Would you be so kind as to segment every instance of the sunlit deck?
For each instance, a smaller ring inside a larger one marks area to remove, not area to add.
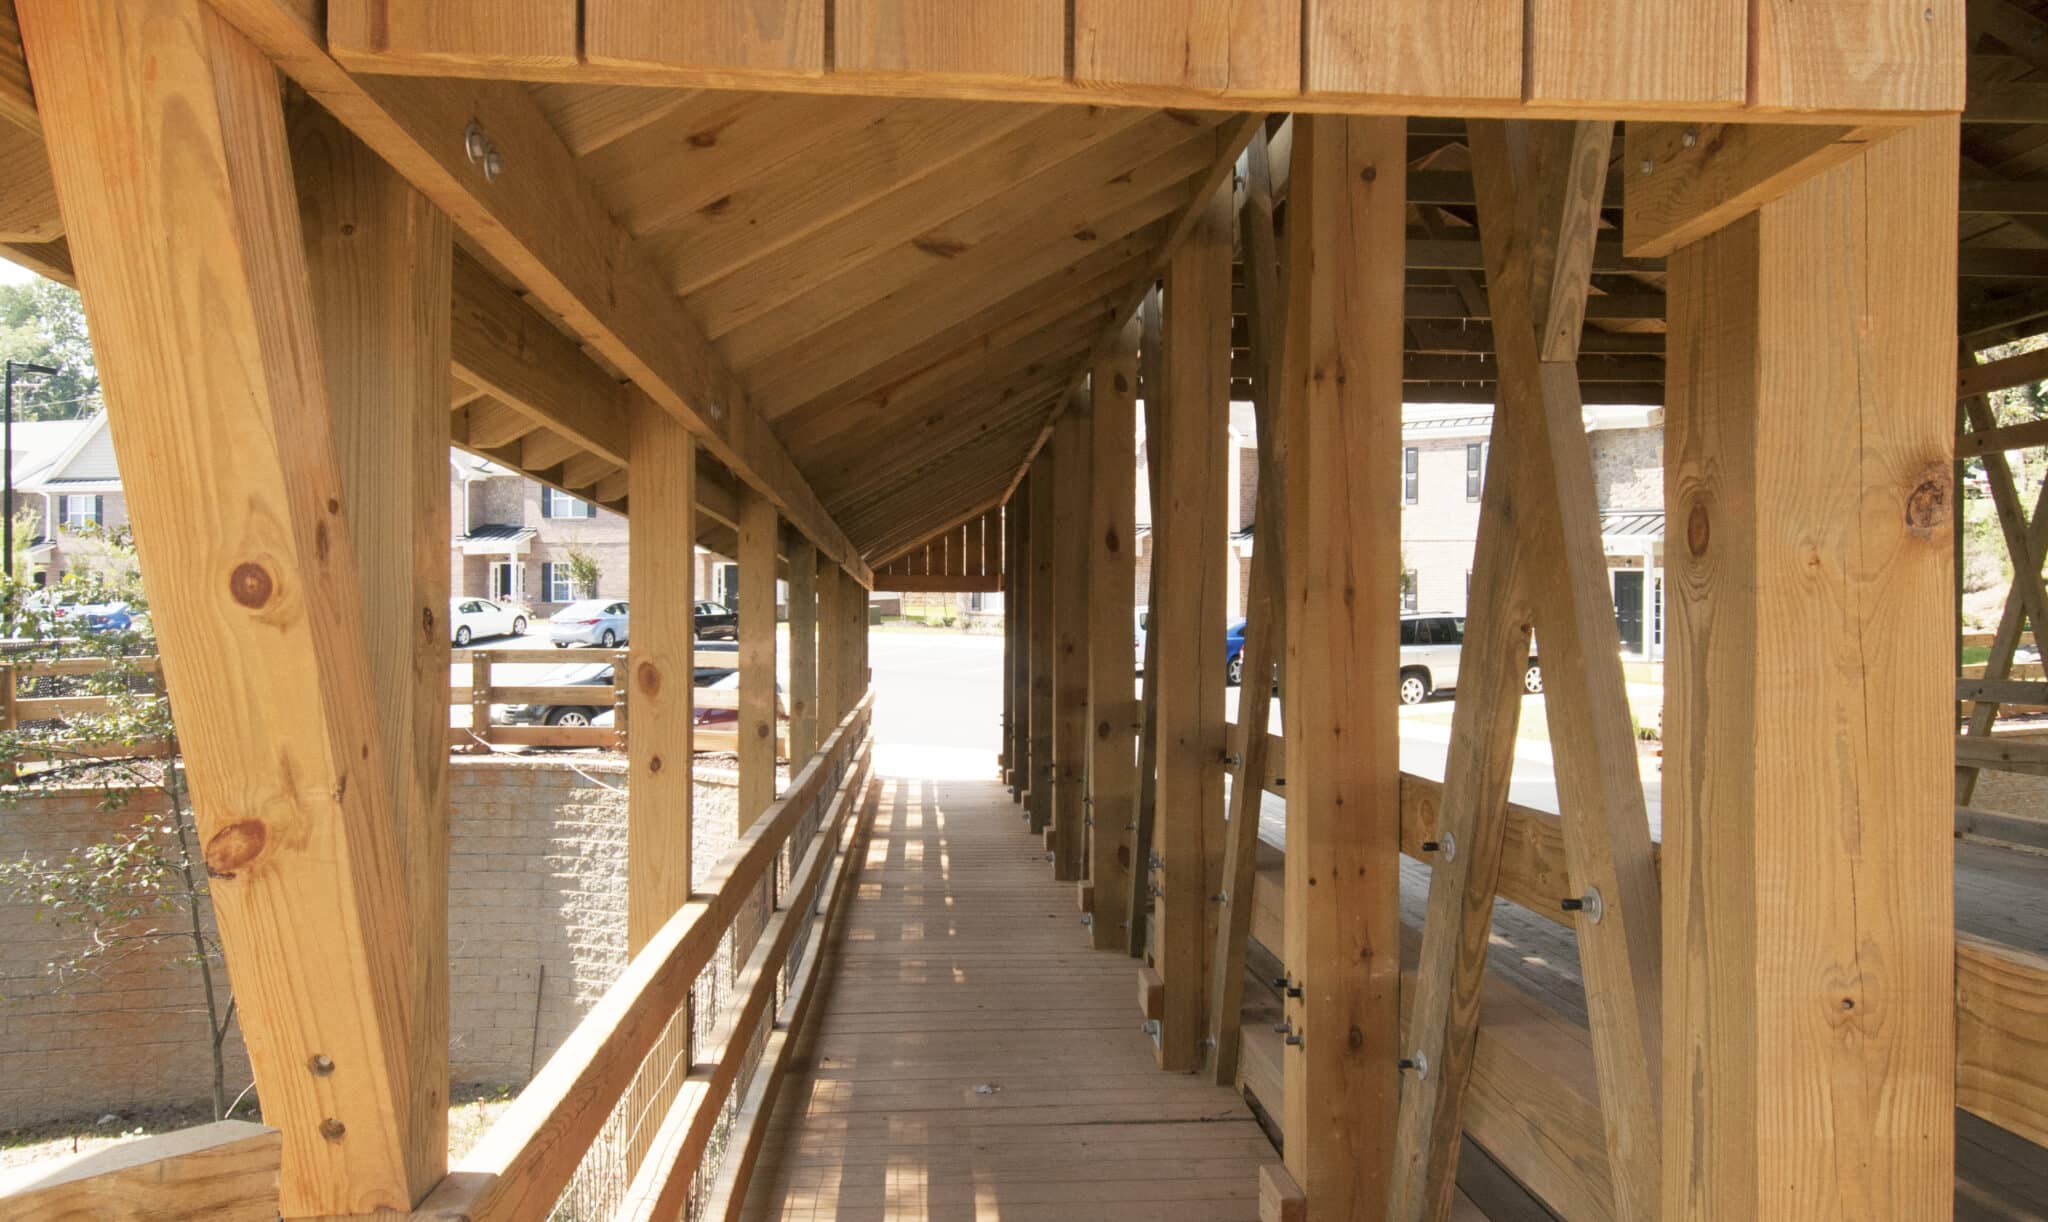
[[[864,869],[831,953],[820,1011],[773,1114],[747,1217],[755,1219],[1173,1219],[1177,1222],[1246,1222],[1257,1217],[1258,1167],[1276,1156],[1241,1096],[1194,1076],[1160,1073],[1139,1016],[1133,960],[1087,948],[1071,884],[1057,884],[1005,790],[995,781],[940,781],[885,776]]]

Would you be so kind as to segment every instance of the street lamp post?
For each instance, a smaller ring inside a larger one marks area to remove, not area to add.
[[[4,444],[5,456],[0,461],[0,466],[4,466],[4,544],[0,544],[5,556],[0,556],[0,569],[11,582],[14,574],[14,534],[15,500],[12,467],[12,428],[14,420],[14,391],[17,371],[55,376],[60,370],[48,366],[9,359],[5,361],[4,422],[0,429],[0,444]]]

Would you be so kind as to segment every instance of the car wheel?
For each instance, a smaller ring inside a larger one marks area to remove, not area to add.
[[[522,616],[514,619],[512,627],[512,635],[517,636],[523,636],[526,632],[528,626],[528,622],[526,618]]]
[[[1524,679],[1524,688],[1526,694],[1541,694],[1544,689],[1541,671],[1538,663],[1531,661],[1526,669]]]
[[[554,642],[554,646],[559,649],[564,649],[568,647],[568,642],[556,641],[558,642]]]
[[[1237,687],[1242,683],[1244,661],[1242,651],[1228,661],[1226,675],[1227,686]]]
[[[616,634],[613,630],[607,629],[603,632],[601,639],[602,648],[611,649],[616,647],[618,638]]]
[[[545,725],[568,728],[584,728],[591,725],[592,715],[588,710],[581,708],[564,708],[551,711],[545,719]]]
[[[1418,705],[1428,696],[1429,686],[1424,676],[1416,672],[1407,672],[1401,676],[1399,688],[1399,700],[1404,705]]]
[[[454,644],[459,647],[468,647],[472,640],[472,630],[465,624],[457,629],[454,639]]]

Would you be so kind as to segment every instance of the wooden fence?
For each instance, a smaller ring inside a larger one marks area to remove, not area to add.
[[[478,649],[454,655],[454,665],[470,664],[470,682],[450,682],[451,708],[468,708],[469,726],[450,725],[451,749],[483,753],[497,745],[625,750],[628,721],[625,650],[558,650],[550,648]],[[109,659],[92,657],[44,661],[0,663],[0,729],[11,731],[33,722],[60,722],[110,710],[115,698],[104,694],[35,694],[49,679],[86,678],[116,665]],[[613,711],[613,726],[493,725],[491,707],[510,704],[557,705]],[[498,683],[495,671],[501,665],[582,663],[611,664],[614,674],[610,685]],[[160,740],[131,743],[79,740],[62,744],[67,755],[113,758],[158,755],[165,749]],[[694,727],[692,748],[698,752],[736,752],[738,747],[736,723]],[[696,709],[737,710],[739,690],[699,688],[694,695]],[[738,653],[703,649],[694,658],[697,668],[738,669]],[[778,694],[778,741],[781,758],[788,758],[787,708]],[[120,660],[154,677],[160,670],[157,657],[141,656]]]
[[[455,750],[484,752],[501,745],[626,750],[629,719],[626,650],[559,650],[551,648],[513,648],[509,649],[475,649],[454,656],[454,664],[468,663],[472,674],[468,683],[450,682],[451,708],[469,707],[469,726],[450,726],[450,745]],[[612,726],[512,725],[492,724],[491,708],[511,704],[578,707],[613,711]],[[610,685],[497,683],[497,666],[544,664],[558,665],[582,663],[611,664],[614,676]],[[738,746],[737,722],[693,727],[692,744],[695,752],[737,752]],[[700,688],[695,691],[694,707],[700,710],[738,710],[739,690]],[[694,658],[697,668],[739,669],[738,651],[699,650]],[[778,755],[789,758],[787,707],[778,693]]]
[[[773,805],[733,845],[708,880],[654,935],[513,1103],[410,1216],[489,1222],[547,1217],[673,1022],[688,1015],[694,986],[705,971],[731,970],[716,960],[740,921],[754,917],[765,890],[768,912],[734,977],[729,1000],[687,1047],[671,1102],[652,1133],[617,1217],[681,1217],[685,1197],[700,1173],[708,1187],[698,1218],[737,1218],[797,1033],[817,993],[824,946],[851,890],[874,809],[871,694],[846,716]],[[0,1178],[0,1217],[51,1220],[76,1217],[269,1219],[277,1215],[279,1145],[276,1131],[232,1122],[186,1130]],[[706,1158],[719,1120],[733,1117],[720,1153]]]

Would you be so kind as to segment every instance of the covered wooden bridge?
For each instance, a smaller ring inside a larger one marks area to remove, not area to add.
[[[1956,932],[1954,561],[1958,397],[2043,376],[1973,354],[2042,329],[2048,21],[2014,0],[440,0],[15,0],[19,53],[0,54],[0,243],[85,293],[269,1135],[233,1133],[50,1178],[22,1210],[129,1203],[132,1216],[757,1217],[1915,1219],[2048,1209],[2048,964],[2033,947]],[[446,1158],[446,448],[452,443],[631,517],[630,967],[479,1148]],[[1401,774],[1396,706],[1402,402],[1496,402],[1449,765],[1441,783]],[[866,589],[1003,590],[1008,607],[1001,779],[877,777],[866,660]],[[1663,404],[1670,566],[1661,835],[1640,784],[1580,409],[1595,402]],[[742,837],[706,887],[691,887],[690,540],[741,561]],[[1278,668],[1285,736],[1260,681],[1224,719],[1225,434],[1232,395],[1256,404],[1261,472],[1246,674]],[[1539,643],[1560,810],[1507,801],[1531,633]],[[1503,980],[1493,933],[1544,929],[1576,1008]],[[1131,656],[1140,411],[1153,530],[1143,699]],[[771,728],[777,667],[789,673],[795,773],[778,795]],[[2039,531],[2013,502],[2023,598],[2040,600]],[[1261,862],[1260,795],[1284,798],[1284,854]],[[1999,436],[1966,404],[1967,453],[2042,440]],[[775,658],[775,576],[790,588],[790,657]]]

